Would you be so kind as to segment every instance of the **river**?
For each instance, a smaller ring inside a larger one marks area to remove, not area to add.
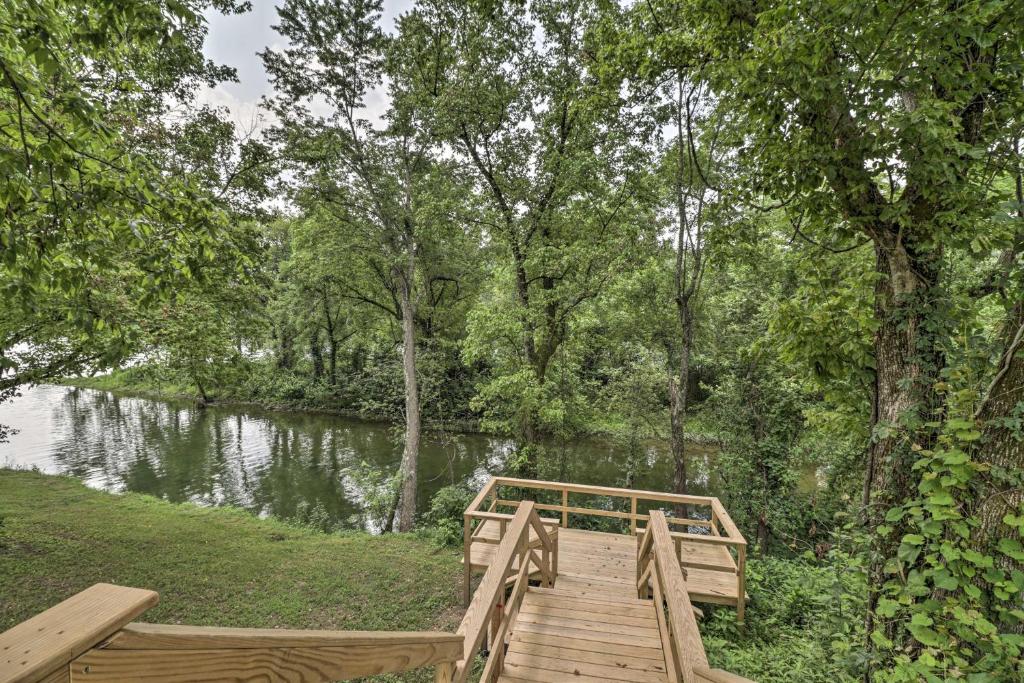
[[[338,527],[377,530],[381,521],[374,515],[377,483],[397,470],[401,456],[400,431],[393,425],[318,413],[270,411],[246,406],[212,406],[201,410],[190,403],[120,396],[109,392],[47,385],[25,389],[22,396],[0,406],[0,422],[18,430],[7,443],[0,443],[0,465],[75,476],[91,487],[113,492],[141,492],[175,502],[238,506],[261,516],[300,518],[312,509]],[[485,435],[429,431],[424,434],[420,458],[419,501],[422,510],[439,488],[457,482],[480,487],[492,473],[501,473],[512,444],[505,438]],[[548,444],[542,476],[601,485],[625,485],[627,481],[622,449],[604,440],[586,439],[564,444]],[[672,467],[667,448],[659,444],[643,445],[632,487],[670,491]],[[709,449],[693,447],[691,493],[708,492]]]

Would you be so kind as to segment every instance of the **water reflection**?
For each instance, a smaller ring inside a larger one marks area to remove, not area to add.
[[[188,501],[203,505],[233,505],[261,514],[293,519],[314,508],[337,526],[374,529],[380,524],[369,512],[367,500],[374,495],[373,482],[393,473],[399,465],[401,449],[392,426],[321,414],[280,413],[248,408],[214,406],[203,410],[188,404],[117,396],[107,392],[42,385],[28,390],[12,403],[0,405],[0,422],[21,430],[6,444],[0,444],[0,462],[78,476],[92,487],[117,492],[126,490],[146,493],[174,502]],[[672,467],[663,448],[649,444],[642,447],[635,470],[628,474],[621,448],[608,443],[588,440],[566,444],[550,444],[541,468],[546,476],[587,483],[668,490]],[[482,484],[491,473],[501,472],[510,449],[508,440],[488,436],[430,432],[423,439],[419,488],[421,508],[438,488],[453,483]],[[699,489],[709,488],[707,453],[697,450],[692,469]]]

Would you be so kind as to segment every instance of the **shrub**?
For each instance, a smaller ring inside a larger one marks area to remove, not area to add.
[[[468,487],[460,484],[443,487],[432,497],[429,508],[422,517],[422,522],[431,529],[432,536],[440,544],[446,546],[456,546],[462,544],[463,534],[463,513],[475,497],[476,493]]]

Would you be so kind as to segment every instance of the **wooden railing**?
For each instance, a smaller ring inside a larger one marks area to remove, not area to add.
[[[456,662],[463,656],[463,636],[436,632],[369,632],[223,628],[129,623],[158,601],[157,592],[104,584],[97,584],[0,635],[0,683],[43,681],[50,683],[138,681],[165,683],[205,680],[269,680],[313,682],[343,680],[434,666],[437,682],[449,683],[454,675]]]
[[[742,623],[744,619],[745,593],[746,541],[718,498],[549,481],[498,477],[492,477],[479,493],[464,513],[464,566],[470,568],[472,544],[482,540],[473,535],[483,521],[510,517],[498,510],[502,508],[516,508],[521,501],[500,497],[501,488],[528,489],[561,493],[559,503],[535,503],[535,510],[560,513],[560,527],[566,528],[570,526],[571,515],[612,518],[628,520],[631,535],[642,535],[645,530],[638,523],[649,523],[652,515],[639,512],[640,502],[655,502],[688,507],[705,512],[708,517],[665,517],[668,524],[687,530],[671,532],[677,557],[683,565],[735,573],[737,585],[737,620]],[[727,549],[729,556],[728,564],[703,565],[680,555],[679,550],[683,541],[720,546]],[[570,494],[622,499],[629,502],[629,511],[570,505]],[[464,571],[464,603],[469,604],[471,571]],[[706,529],[708,533],[691,533],[689,528]],[[480,509],[487,502],[487,509]]]
[[[690,601],[686,583],[686,570],[675,560],[678,556],[666,517],[661,511],[651,511],[646,534],[638,538],[637,587],[639,597],[646,599],[653,597],[668,675],[669,682],[700,683],[707,681],[726,683],[740,682],[747,680],[730,673],[709,667],[695,615],[696,611]]]
[[[539,569],[541,585],[552,586],[557,576],[557,543],[549,534],[537,513],[533,501],[522,502],[508,521],[494,555],[475,593],[457,632],[464,640],[462,659],[456,665],[453,680],[459,683],[465,682],[473,666],[475,654],[487,639],[489,654],[479,682],[486,683],[496,680],[503,667],[505,639],[516,617],[530,579],[531,567]],[[540,556],[530,542],[531,530],[535,532],[540,542]],[[468,557],[465,574],[470,575]]]

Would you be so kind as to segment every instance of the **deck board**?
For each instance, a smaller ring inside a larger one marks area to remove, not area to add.
[[[648,613],[642,617],[580,612],[569,618],[563,614],[573,614],[574,598],[551,596],[547,589],[532,588],[527,591],[513,628],[513,634],[505,657],[501,680],[516,680],[543,683],[572,680],[576,683],[614,681],[629,683],[667,683],[664,659],[653,606],[649,601],[644,607]],[[563,607],[553,608],[548,606],[552,599],[562,600]]]
[[[597,600],[617,600],[631,595],[624,587],[636,579],[636,539],[632,536],[574,529],[560,529],[558,533],[559,561],[559,578],[554,589]],[[735,575],[735,562],[725,546],[693,542],[682,542],[681,563],[687,570],[687,586],[691,601],[735,606],[738,596],[738,587]],[[497,548],[496,544],[474,543],[471,548],[472,570],[478,572],[486,570]],[[488,521],[483,526],[480,536],[496,541],[498,534],[498,522]]]

